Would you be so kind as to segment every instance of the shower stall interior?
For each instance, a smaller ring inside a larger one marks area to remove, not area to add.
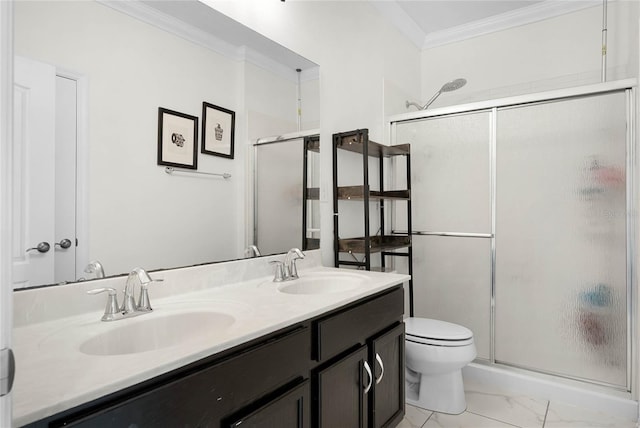
[[[391,121],[391,143],[412,145],[413,255],[413,315],[453,322],[468,327],[474,332],[479,360],[608,386],[623,391],[631,391],[635,279],[635,214],[636,192],[634,185],[634,81],[622,81],[396,116]],[[404,230],[399,206],[392,220],[394,230]],[[399,164],[396,173],[403,175]]]

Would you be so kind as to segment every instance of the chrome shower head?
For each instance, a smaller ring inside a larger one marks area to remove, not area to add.
[[[419,110],[426,110],[435,100],[442,92],[449,92],[454,91],[466,85],[467,80],[463,78],[459,78],[452,81],[445,83],[431,98],[424,106],[418,104],[413,102],[406,101],[405,105],[407,109],[408,108],[413,105]]]
[[[445,83],[440,90],[440,92],[449,92],[454,91],[462,87],[467,83],[466,79],[462,78],[459,78],[452,81]]]

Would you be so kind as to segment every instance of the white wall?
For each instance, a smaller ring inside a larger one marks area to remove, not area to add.
[[[369,127],[371,138],[384,142],[386,137],[384,121],[387,114],[400,112],[394,109],[389,100],[402,99],[400,108],[404,109],[404,94],[419,94],[420,83],[419,72],[420,65],[418,49],[378,14],[377,10],[367,2],[353,1],[347,2],[339,1],[287,2],[256,0],[237,2],[205,0],[212,7],[320,65],[321,192],[321,244],[324,264],[329,265],[333,264],[332,184],[331,137],[333,133]]]
[[[428,100],[445,82],[461,77],[468,79],[468,84],[458,91],[443,94],[433,103],[433,108],[469,102],[601,82],[601,45],[602,7],[598,6],[546,20],[501,31],[429,49],[422,51],[422,102]],[[636,77],[638,72],[638,1],[608,1],[608,25],[607,80],[616,80],[629,77]]]
[[[87,76],[89,84],[89,195],[90,259],[100,259],[108,275],[125,272],[138,264],[149,269],[184,265],[241,257],[245,242],[245,168],[248,134],[267,132],[257,118],[249,124],[249,117],[268,116],[268,123],[285,132],[295,131],[295,83],[247,63],[232,60],[94,2],[19,2],[16,6],[16,54],[34,58]],[[231,160],[202,154],[198,154],[198,172],[227,172],[233,175],[232,180],[171,176],[164,173],[164,167],[156,165],[158,106],[200,117],[203,100],[236,111],[235,159]]]

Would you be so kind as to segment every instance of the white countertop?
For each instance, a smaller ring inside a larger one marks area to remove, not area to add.
[[[347,270],[351,274],[363,275],[367,286],[323,294],[286,294],[277,290],[283,283],[274,283],[272,275],[154,299],[154,291],[150,289],[153,312],[142,316],[111,322],[100,322],[101,310],[14,327],[13,346],[16,358],[16,377],[13,392],[13,424],[19,426],[33,422],[125,388],[227,349],[321,314],[408,280],[408,275]],[[236,321],[230,325],[216,329],[216,325],[200,327],[197,338],[185,339],[178,344],[157,350],[119,355],[89,355],[80,351],[80,345],[88,339],[107,331],[179,312],[187,309],[226,313]],[[319,275],[337,277],[346,270],[316,266],[299,271],[300,277]]]

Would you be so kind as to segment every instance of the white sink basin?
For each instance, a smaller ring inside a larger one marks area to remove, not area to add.
[[[278,291],[288,294],[330,294],[350,291],[368,286],[368,277],[355,273],[348,272],[342,273],[320,272],[322,273],[308,273],[295,280],[285,282],[278,287]]]
[[[197,339],[202,336],[204,331],[211,329],[219,331],[230,326],[235,322],[235,318],[228,314],[211,311],[196,311],[177,313],[145,319],[144,316],[127,320],[115,321],[114,323],[122,322],[122,325],[92,337],[81,344],[79,349],[83,354],[104,356],[111,355],[120,355],[151,351],[178,345],[191,340]]]

